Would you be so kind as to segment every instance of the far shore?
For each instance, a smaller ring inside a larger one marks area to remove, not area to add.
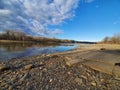
[[[24,41],[12,40],[0,40],[0,43],[28,43],[32,41]]]
[[[26,41],[20,40],[22,41],[16,40],[0,40],[0,43],[27,43],[25,44],[34,43],[47,44],[54,44],[52,45],[56,44],[60,44],[59,43],[51,42],[43,42],[31,41]]]

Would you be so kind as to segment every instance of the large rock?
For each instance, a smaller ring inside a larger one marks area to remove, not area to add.
[[[10,68],[10,67],[7,66],[3,64],[0,64],[0,72],[3,71],[11,69]]]

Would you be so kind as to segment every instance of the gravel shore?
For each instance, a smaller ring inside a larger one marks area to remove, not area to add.
[[[69,59],[68,56],[62,55],[57,55],[49,54],[47,55],[41,55],[33,57],[18,59],[14,59],[7,62],[0,62],[0,90],[120,90],[120,80],[115,79],[114,76],[100,72],[90,68],[89,66],[84,65],[84,64],[79,62],[71,65],[69,65],[65,62],[70,60]]]

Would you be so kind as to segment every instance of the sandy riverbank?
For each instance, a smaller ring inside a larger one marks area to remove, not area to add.
[[[7,90],[5,89],[12,90],[17,90],[15,89],[24,90],[91,90],[107,90],[118,90],[120,87],[119,73],[120,67],[119,65],[120,61],[120,45],[104,45],[100,44],[98,45],[83,45],[76,49],[71,51],[60,53],[51,54],[45,55],[40,55],[33,57],[18,59],[16,59],[6,62],[0,64],[0,89],[3,90]]]

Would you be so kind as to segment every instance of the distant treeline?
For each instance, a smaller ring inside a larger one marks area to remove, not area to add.
[[[120,33],[118,34],[116,34],[111,37],[106,36],[100,43],[104,43],[113,44],[120,44]]]
[[[0,34],[0,40],[10,40],[23,41],[30,41],[35,42],[48,43],[74,43],[77,41],[71,40],[67,40],[52,38],[38,37],[34,36],[26,35],[24,32],[11,30],[5,30],[5,32],[1,33]]]

